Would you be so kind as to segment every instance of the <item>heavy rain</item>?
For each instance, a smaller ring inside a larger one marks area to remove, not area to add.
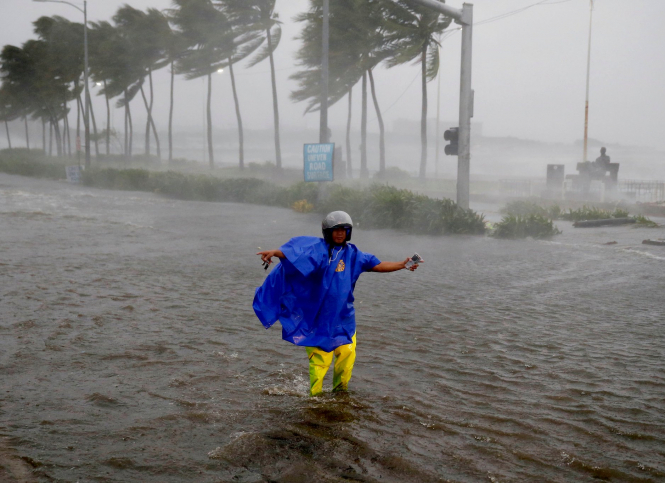
[[[0,482],[366,482],[665,481],[665,137],[663,4],[651,1],[587,0],[401,0],[146,0],[112,1],[3,0],[0,4]]]

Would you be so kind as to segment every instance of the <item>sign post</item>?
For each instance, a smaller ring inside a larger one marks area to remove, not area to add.
[[[323,143],[319,144],[304,144],[304,182],[315,182],[334,181],[333,163],[335,146],[334,143]]]

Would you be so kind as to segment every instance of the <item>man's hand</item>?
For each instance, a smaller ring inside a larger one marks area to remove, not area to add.
[[[261,256],[261,258],[262,262],[268,264],[268,265],[272,263],[272,259],[273,257],[277,257],[281,259],[285,257],[283,253],[279,250],[268,250],[260,252],[256,254]]]
[[[418,267],[419,265],[416,263],[408,267],[407,268],[407,264],[411,259],[411,257],[409,257],[403,262],[404,268],[405,268],[411,271],[415,271]]]

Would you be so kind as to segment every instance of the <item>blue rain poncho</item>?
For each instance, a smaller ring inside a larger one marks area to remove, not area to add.
[[[327,243],[320,237],[294,237],[280,248],[285,256],[269,274],[261,287],[256,289],[253,304],[254,311],[266,329],[279,320],[282,326],[282,338],[298,346],[318,347],[328,353],[341,345],[350,344],[356,329],[353,289],[361,273],[371,270],[381,262],[376,256],[360,251],[355,245],[347,243],[345,247],[334,247],[330,256]]]

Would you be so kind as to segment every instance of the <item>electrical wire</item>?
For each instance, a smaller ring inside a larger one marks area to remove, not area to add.
[[[561,0],[554,2],[550,0],[542,0],[535,3],[509,12],[474,23],[474,27],[490,23],[504,19],[518,14],[537,6],[554,5],[570,2],[572,0]],[[399,97],[386,109],[382,113],[383,116],[394,107],[405,95],[418,77],[421,77],[419,72],[405,89]],[[440,43],[442,43],[449,38],[461,31],[461,28],[457,28],[445,33],[442,37]],[[379,118],[377,117],[368,122],[375,122]]]
[[[510,17],[516,15],[534,7],[539,6],[549,5],[553,5],[570,2],[572,0],[561,0],[554,2],[547,0],[542,0],[538,2],[497,16],[474,23],[474,26],[484,25],[490,23]]]

